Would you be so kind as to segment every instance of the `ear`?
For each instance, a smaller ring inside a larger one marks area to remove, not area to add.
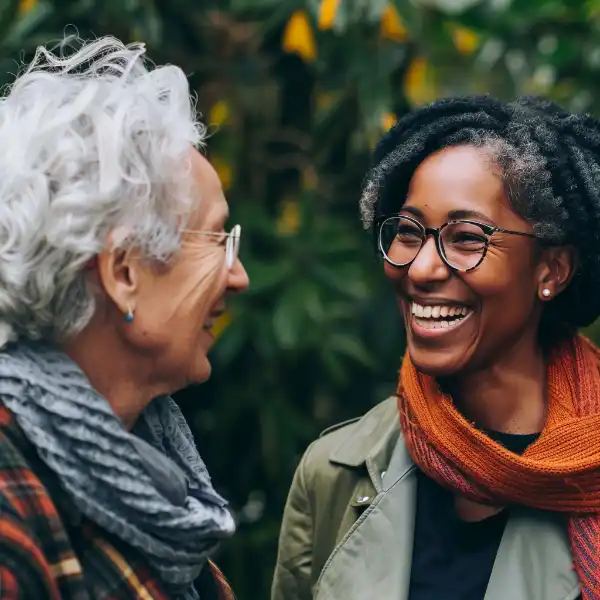
[[[562,292],[569,284],[576,271],[577,265],[577,251],[571,246],[558,246],[544,249],[541,257],[538,281],[538,297],[542,300],[546,301],[550,300]]]
[[[118,309],[125,315],[134,311],[140,285],[140,263],[139,258],[133,250],[108,249],[100,253],[97,258],[97,270],[100,283],[107,295]]]

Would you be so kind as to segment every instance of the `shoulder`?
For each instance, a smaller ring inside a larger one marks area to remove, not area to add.
[[[327,428],[319,434],[319,440],[328,436],[330,441],[334,439],[342,440],[349,436],[358,425],[362,425],[373,422],[374,424],[383,421],[387,422],[388,416],[396,413],[397,409],[396,397],[388,397],[387,399],[377,404],[365,414],[333,425]],[[337,432],[335,436],[331,435]]]
[[[55,506],[44,483],[44,475],[48,469],[38,456],[36,451],[27,439],[9,410],[0,403],[0,504],[3,511],[13,512],[25,521],[38,522],[44,517],[50,520],[58,519]]]
[[[32,471],[25,456],[21,450],[20,430],[6,408],[0,404],[0,564],[2,568],[2,582],[9,587],[1,591],[9,598],[33,597],[42,598],[58,597],[52,581],[52,574],[45,552],[42,533],[55,531],[57,523],[53,517],[54,507],[38,477]]]
[[[304,468],[307,473],[332,468],[340,464],[357,467],[363,464],[371,449],[385,437],[390,435],[390,431],[398,428],[394,427],[398,422],[396,397],[390,397],[375,406],[362,416],[342,422],[325,429],[315,441],[308,448],[303,458]]]

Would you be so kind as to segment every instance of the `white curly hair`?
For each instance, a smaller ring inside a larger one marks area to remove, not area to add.
[[[39,47],[34,57],[0,99],[0,295],[0,347],[8,341],[19,338],[61,341],[79,332],[94,314],[96,293],[88,283],[84,265],[106,246],[110,234],[125,232],[112,242],[119,247],[137,247],[146,258],[165,262],[177,253],[186,219],[194,205],[189,159],[190,147],[204,144],[206,129],[198,121],[185,74],[175,66],[154,67],[145,58],[145,46],[140,43],[126,45],[111,36],[85,43],[71,38],[60,45],[60,53]],[[78,45],[68,53],[63,50],[74,42]]]

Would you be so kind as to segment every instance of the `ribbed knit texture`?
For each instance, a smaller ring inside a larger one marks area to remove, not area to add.
[[[43,344],[12,346],[0,352],[0,399],[12,413],[43,461],[55,472],[64,488],[82,513],[101,527],[139,550],[174,597],[197,598],[193,584],[219,540],[234,533],[234,522],[225,502],[215,491],[180,410],[171,398],[156,399],[142,415],[133,433],[126,431],[106,400],[95,391],[82,371],[64,353]],[[174,462],[174,473],[184,471],[187,482],[188,492],[181,505],[172,504],[153,479],[132,438],[136,433]]]
[[[493,505],[521,505],[569,514],[569,532],[576,570],[581,581],[582,600],[600,600],[600,351],[583,337],[576,337],[555,348],[549,356],[548,377],[548,415],[546,424],[539,438],[520,456],[511,452],[476,428],[461,415],[450,398],[442,393],[435,378],[419,373],[406,355],[402,365],[398,389],[398,402],[401,426],[413,460],[429,476],[440,484],[476,502]]]

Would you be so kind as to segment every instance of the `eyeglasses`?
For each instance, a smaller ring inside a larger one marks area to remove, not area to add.
[[[229,233],[219,232],[213,232],[193,230],[184,230],[184,233],[216,237],[220,238],[222,241],[226,238],[225,246],[226,252],[226,263],[229,269],[232,268],[238,256],[240,243],[241,231],[241,227],[239,224],[234,226]]]
[[[426,228],[414,218],[407,216],[390,216],[379,219],[379,249],[386,261],[396,267],[406,267],[413,262],[430,234],[434,237],[438,254],[446,265],[454,271],[468,272],[478,267],[485,258],[491,237],[495,233],[504,233],[538,239],[535,234],[508,230],[470,220],[457,220],[448,222],[437,228]]]

